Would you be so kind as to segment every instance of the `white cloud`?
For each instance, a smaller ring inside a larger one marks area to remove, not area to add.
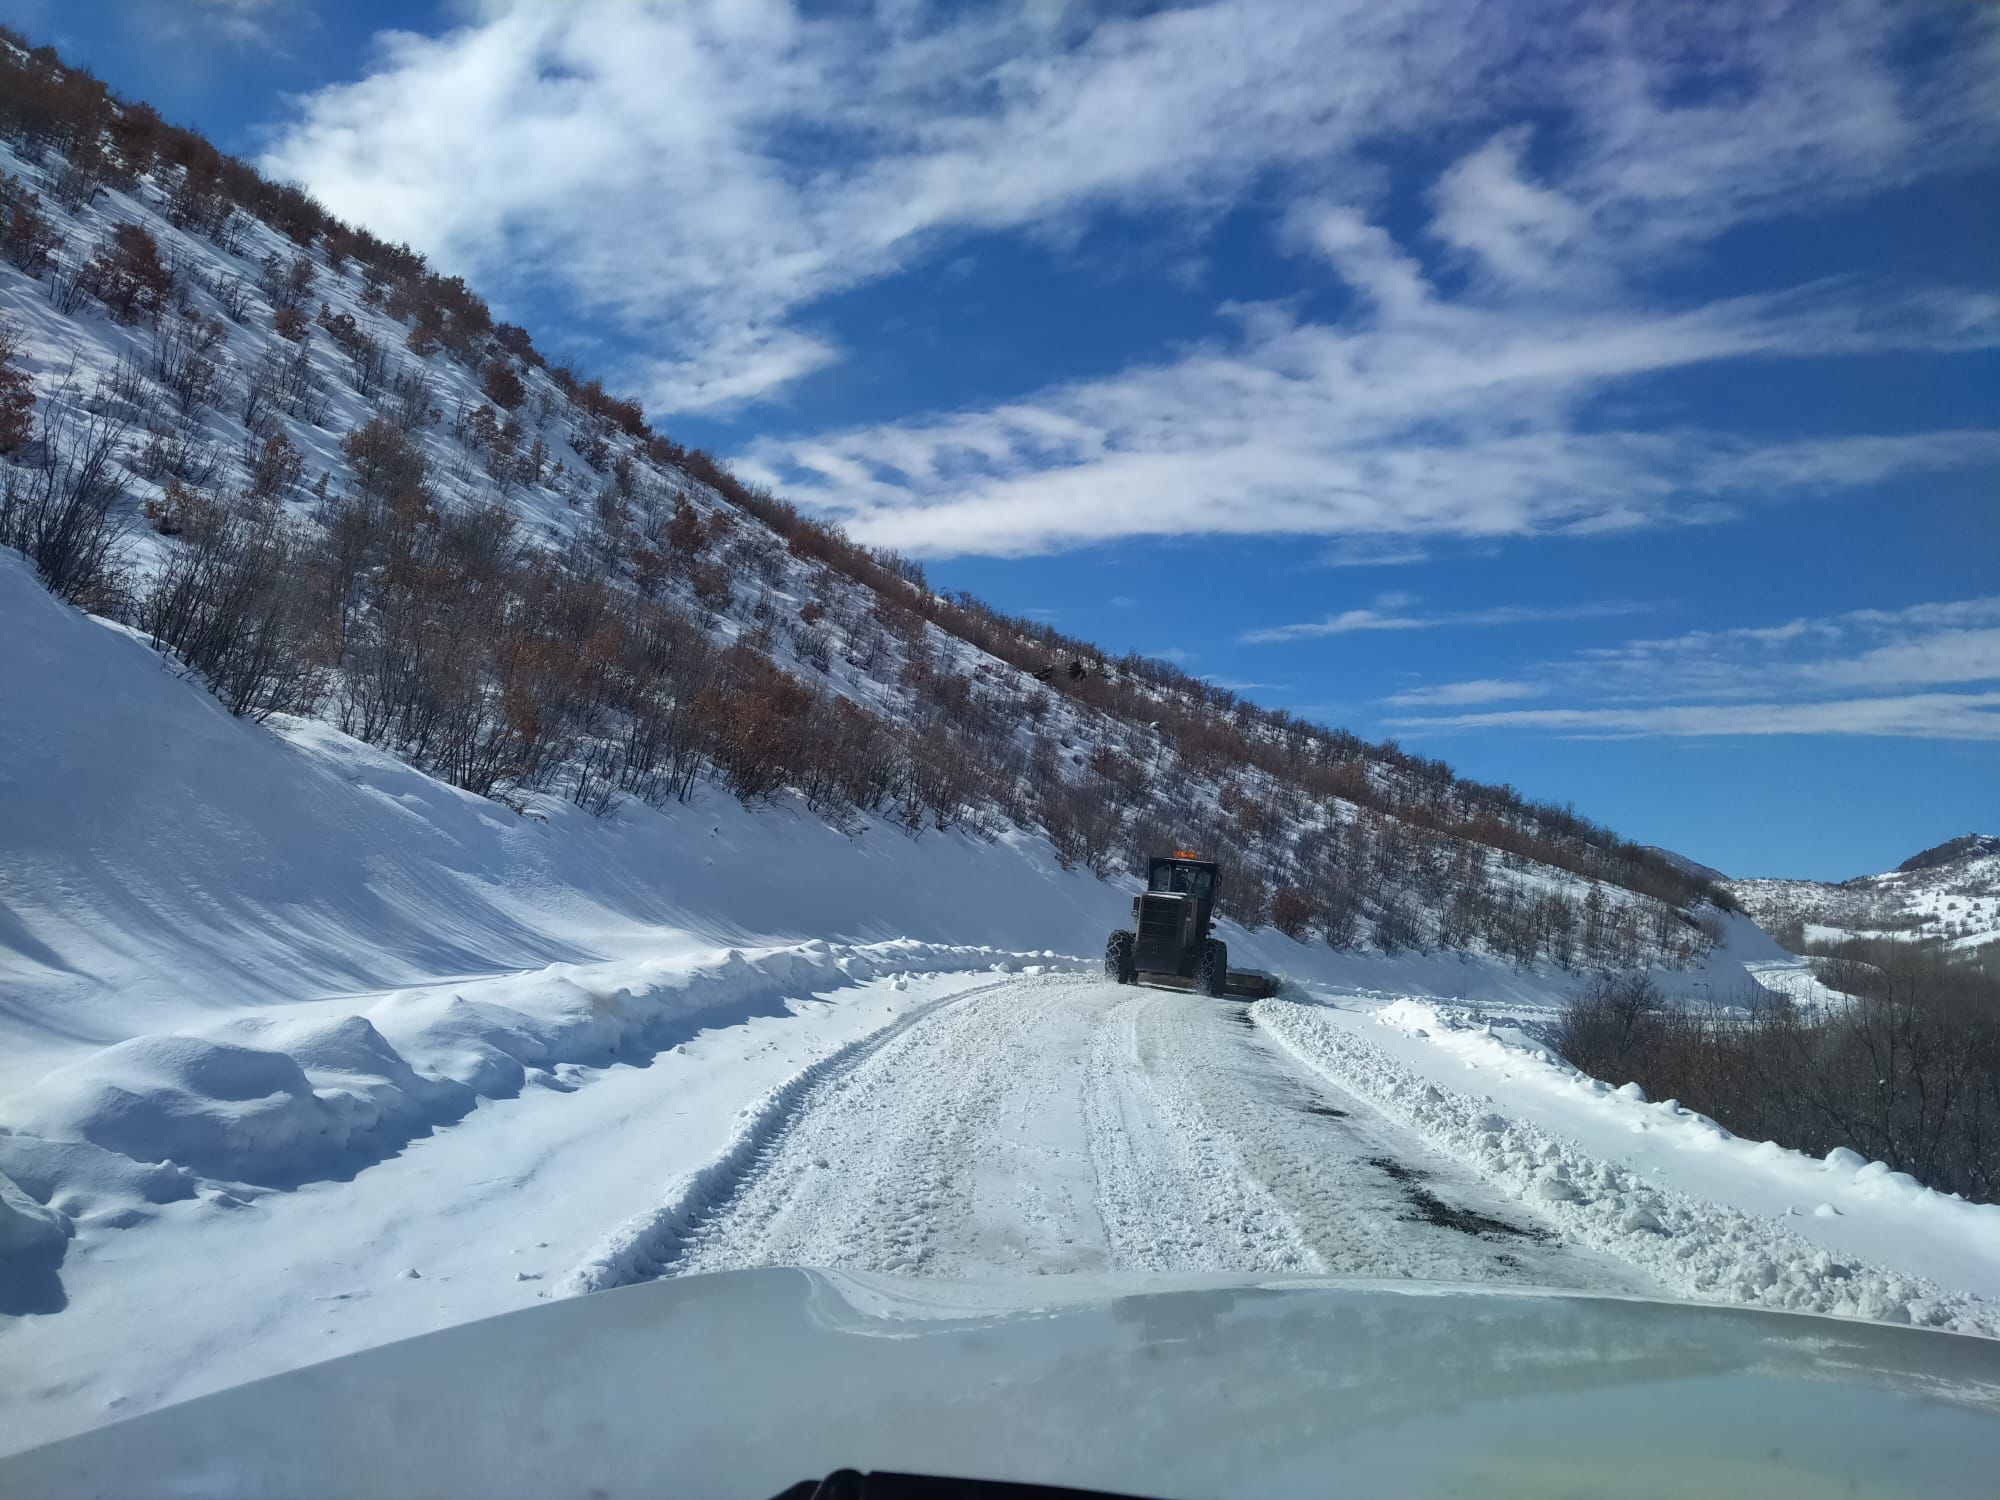
[[[1427,561],[1430,555],[1427,549],[1413,541],[1367,536],[1358,536],[1340,540],[1328,546],[1316,559],[1318,567],[1338,568],[1403,566]]]
[[[1314,621],[1252,630],[1238,637],[1242,643],[1271,643],[1363,632],[1393,632],[1455,628],[1485,628],[1521,624],[1609,617],[1643,612],[1653,606],[1629,601],[1608,601],[1562,606],[1503,606],[1472,611],[1450,612],[1425,615],[1393,612],[1397,606],[1351,609]],[[1407,601],[1407,596],[1383,596],[1387,599]]]
[[[1977,740],[2000,738],[2000,694],[1985,687],[2000,681],[2000,597],[1986,597],[1796,619],[1776,625],[1710,629],[1580,651],[1565,661],[1528,663],[1519,682],[1475,681],[1417,690],[1387,700],[1402,708],[1434,708],[1503,700],[1507,686],[1546,686],[1533,696],[1564,695],[1576,706],[1414,716],[1387,721],[1397,730],[1436,732],[1509,728],[1571,734],[1666,735],[1851,734]]]
[[[642,323],[666,349],[654,371],[656,402],[686,409],[773,391],[824,359],[802,359],[789,320],[817,298],[897,271],[966,231],[1019,229],[1060,238],[1080,213],[1168,204],[1210,213],[1275,164],[1313,163],[1323,173],[1365,138],[1412,128],[1454,108],[1421,21],[1465,10],[1469,0],[1443,0],[1413,9],[1236,0],[1113,18],[989,8],[945,19],[917,6],[806,14],[783,0],[591,0],[553,7],[535,0],[490,0],[470,23],[436,38],[389,32],[370,76],[308,95],[264,164],[308,184],[332,208],[489,279],[548,275],[590,312]],[[1499,59],[1467,56],[1455,70],[1464,82]]]
[[[1811,665],[1806,673],[1812,681],[1851,686],[1978,682],[2000,678],[2000,629],[1945,631],[1874,648],[1856,657]]]
[[[1530,137],[1527,127],[1515,126],[1496,134],[1486,145],[1454,164],[1441,176],[1432,194],[1436,212],[1430,225],[1433,235],[1468,255],[1505,286],[1542,288],[1577,275],[1576,255],[1592,235],[1589,214],[1565,196],[1529,180],[1521,160]]]
[[[1445,707],[1487,703],[1545,696],[1549,689],[1547,683],[1498,679],[1473,679],[1411,689],[1392,695],[1383,701],[1400,707]]]
[[[2000,316],[1977,322],[1984,299],[1873,297],[1867,310],[1817,291],[1720,302],[1686,312],[1430,303],[1347,327],[1298,322],[1272,306],[1241,310],[1241,333],[1164,362],[980,410],[752,445],[744,472],[842,519],[861,540],[917,553],[1026,554],[1138,535],[1287,533],[1352,537],[1391,547],[1438,535],[1478,538],[1607,530],[1720,517],[1714,501],[1830,491],[1906,472],[2000,462],[2000,430],[1752,444],[1698,432],[1588,431],[1582,413],[1605,389],[1634,376],[1725,360],[2000,344]]]
[[[1919,604],[1894,610],[1866,609],[1763,626],[1695,631],[1665,639],[1636,639],[1617,646],[1586,649],[1560,670],[1567,680],[1593,691],[1660,698],[1698,692],[1737,697],[1841,688],[1908,688],[2000,679],[2000,596]]]
[[[1435,300],[1421,264],[1371,222],[1386,150],[1451,131],[1485,139],[1442,177],[1435,232],[1513,289],[1613,285],[1672,249],[1758,214],[1785,212],[1964,161],[1989,145],[1996,108],[1980,59],[1997,23],[1969,12],[1921,69],[1897,71],[1906,15],[1890,4],[1574,8],[1559,0],[1492,6],[1473,0],[1212,0],[1137,13],[1075,6],[803,8],[786,0],[484,0],[441,37],[385,32],[368,76],[305,96],[263,162],[391,239],[406,239],[505,301],[540,285],[651,350],[619,372],[659,410],[698,410],[767,397],[841,357],[813,304],[936,256],[956,260],[969,233],[1009,230],[1061,245],[1103,212],[1171,209],[1191,233],[1275,180],[1286,185],[1290,243],[1329,262],[1384,318],[1413,319]],[[946,535],[993,533],[974,518],[940,517]],[[1560,164],[1535,170],[1544,140],[1561,143]],[[209,0],[243,15],[254,0]],[[1528,137],[1524,117],[1556,122]]]
[[[179,47],[212,47],[219,41],[236,48],[274,49],[317,23],[297,0],[181,0],[181,4],[129,6],[127,18],[132,26],[149,41]]]
[[[1407,315],[1420,312],[1432,301],[1433,291],[1416,259],[1404,252],[1382,228],[1370,223],[1351,207],[1303,201],[1292,208],[1283,231],[1289,241],[1325,258],[1349,285],[1387,315]]]
[[[2000,740],[2000,692],[1973,694],[1921,694],[1801,703],[1751,703],[1672,705],[1634,708],[1526,709],[1390,720],[1392,727],[1435,732],[1506,728],[1528,728],[1581,736],[1649,737],[1841,735],[1962,740]]]

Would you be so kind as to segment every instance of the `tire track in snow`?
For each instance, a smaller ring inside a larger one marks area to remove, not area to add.
[[[1095,986],[1068,981],[1027,980],[986,988],[944,1008],[818,1082],[727,1206],[693,1232],[672,1271],[678,1274],[755,1265],[792,1264],[940,1275],[973,1275],[988,1270],[1101,1268],[1103,1232],[1094,1215],[1095,1177],[1071,1085],[1102,999],[1091,1000]]]
[[[1102,1209],[1116,1267],[1158,1271],[1223,1270],[1318,1272],[1329,1269],[1307,1246],[1301,1230],[1270,1193],[1255,1182],[1225,1131],[1215,1128],[1189,1083],[1184,1053],[1163,1030],[1176,1024],[1187,997],[1142,990],[1119,1004],[1096,1033],[1084,1085],[1093,1154],[1098,1162]]]
[[[818,1084],[852,1069],[942,1009],[1009,985],[1003,980],[939,998],[905,1015],[883,1029],[845,1044],[775,1087],[743,1111],[741,1123],[723,1151],[700,1168],[675,1181],[659,1208],[618,1228],[587,1261],[573,1269],[556,1288],[558,1295],[578,1295],[672,1274],[692,1237],[734,1197],[745,1179],[770,1157],[775,1143]]]
[[[1222,1269],[1313,1271],[1372,1278],[1514,1283],[1623,1291],[1657,1291],[1651,1279],[1609,1256],[1578,1250],[1536,1209],[1502,1193],[1361,1099],[1304,1067],[1257,1025],[1248,1007],[1153,992],[1137,1011],[1139,1068],[1121,1079],[1122,1087],[1173,1100],[1170,1112],[1180,1123],[1178,1152],[1209,1191],[1209,1243],[1194,1263],[1168,1261],[1161,1269],[1208,1268],[1207,1255],[1222,1254]]]
[[[648,1277],[766,1265],[806,1265],[953,1277],[1098,1270],[1291,1272],[1646,1290],[1625,1268],[1569,1250],[1523,1205],[1505,1200],[1357,1098],[1333,1093],[1257,1030],[1239,1005],[1070,977],[1016,978],[940,1001],[801,1074],[765,1101],[728,1152],[682,1184],[666,1204],[570,1279],[574,1291]]]

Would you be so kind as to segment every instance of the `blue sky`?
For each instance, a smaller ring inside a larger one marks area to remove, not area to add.
[[[1813,3],[1690,7],[1455,0],[986,5],[786,3],[336,5],[297,0],[189,0],[173,5],[0,0],[0,15],[105,77],[468,279],[552,353],[641,396],[658,424],[874,540],[923,557],[934,577],[1118,650],[1165,655],[1260,700],[1404,743],[1737,873],[1846,877],[2000,816],[2000,9]]]

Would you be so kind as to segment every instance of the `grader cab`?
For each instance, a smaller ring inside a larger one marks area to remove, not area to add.
[[[1276,992],[1276,980],[1255,971],[1229,971],[1226,944],[1212,933],[1214,905],[1219,886],[1219,865],[1188,850],[1149,859],[1147,887],[1133,902],[1133,929],[1113,931],[1106,943],[1105,975],[1120,984],[1147,983],[1187,989],[1206,995],[1263,998]]]

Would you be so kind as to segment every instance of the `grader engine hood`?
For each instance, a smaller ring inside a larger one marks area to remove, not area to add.
[[[1189,946],[1188,940],[1194,911],[1194,902],[1184,894],[1148,892],[1137,899],[1135,906],[1137,959],[1141,970],[1178,972]]]

